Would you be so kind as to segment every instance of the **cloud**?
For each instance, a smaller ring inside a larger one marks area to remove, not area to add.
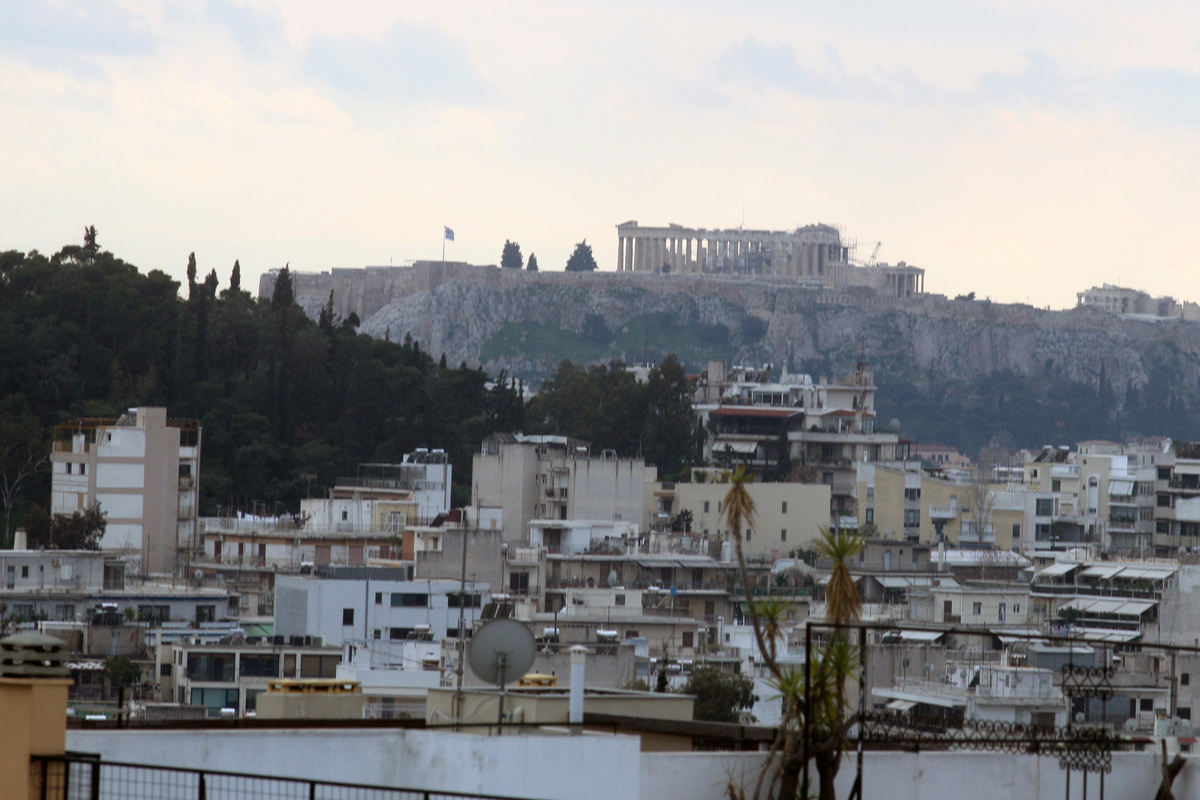
[[[1044,52],[1031,51],[1026,53],[1024,67],[1014,72],[989,72],[980,77],[973,93],[979,101],[993,105],[1013,105],[1023,101],[1037,104],[1068,105],[1080,100],[1081,88],[1077,83],[1065,78],[1058,63]]]
[[[156,52],[156,39],[146,22],[110,0],[98,0],[86,2],[44,3],[22,0],[0,0],[0,52],[8,52],[38,66],[76,71],[88,71],[94,67],[94,58],[101,56],[147,56]]]
[[[277,10],[263,11],[245,6],[231,0],[212,0],[208,6],[208,14],[221,23],[238,44],[247,57],[253,59],[264,59],[279,53],[283,40],[284,20]]]
[[[431,103],[450,106],[477,105],[486,102],[493,92],[477,73],[463,44],[434,29],[413,27],[398,23],[381,39],[375,40],[360,36],[315,37],[306,48],[303,61],[306,73],[351,100],[408,105]]]
[[[872,75],[855,75],[848,73],[836,48],[829,46],[823,49],[821,63],[816,67],[807,66],[798,57],[794,48],[787,44],[771,45],[752,36],[726,50],[717,61],[717,72],[720,78],[751,86],[779,89],[811,98],[876,102],[928,99],[935,90],[906,69],[899,72],[877,72]]]
[[[1195,126],[1200,124],[1200,72],[1160,67],[1134,67],[1120,70],[1111,83],[1114,104],[1143,123],[1152,122],[1175,126]]]

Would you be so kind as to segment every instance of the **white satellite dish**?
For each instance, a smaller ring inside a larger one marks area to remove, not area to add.
[[[504,701],[506,685],[524,676],[533,663],[536,653],[536,644],[533,634],[527,626],[510,618],[500,618],[483,625],[470,639],[467,654],[467,661],[473,673],[482,681],[496,685],[500,691],[499,698],[498,725],[502,726],[504,719]]]

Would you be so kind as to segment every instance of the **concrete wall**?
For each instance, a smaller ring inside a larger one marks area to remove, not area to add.
[[[72,731],[67,733],[67,750],[96,753],[108,760],[200,768],[329,781],[342,781],[554,800],[724,800],[729,782],[751,789],[765,758],[763,753],[640,753],[638,739],[630,736],[518,736],[488,737],[436,731],[372,730],[344,731]],[[869,752],[865,758],[863,797],[893,800],[962,800],[965,796],[987,800],[1058,800],[1067,795],[1067,774],[1053,757],[971,752]],[[1159,783],[1159,756],[1154,753],[1112,753],[1113,772],[1103,777],[1105,798],[1149,798]],[[1175,797],[1200,797],[1200,758],[1193,756],[1173,785]],[[838,797],[847,797],[855,777],[855,762],[848,757],[838,775]],[[1071,797],[1084,797],[1083,774],[1071,772]],[[1100,797],[1100,776],[1087,775],[1087,797]]]
[[[777,483],[751,483],[748,489],[756,507],[755,523],[744,547],[748,554],[786,554],[794,549],[810,547],[820,534],[820,526],[829,524],[830,487],[823,484]],[[693,517],[692,530],[699,533],[727,531],[727,524],[720,511],[730,485],[717,483],[676,483],[672,516],[684,509],[691,510]]]
[[[530,798],[534,800],[633,800],[638,797],[638,738],[626,736],[515,736],[493,737],[425,731],[385,730],[338,731],[316,730],[260,731],[75,731],[68,732],[66,749],[99,754],[106,760],[241,772],[295,778]]]

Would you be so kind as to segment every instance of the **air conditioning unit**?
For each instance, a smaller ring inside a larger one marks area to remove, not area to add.
[[[62,562],[61,558],[53,558],[51,562],[53,567],[60,567]]]
[[[326,644],[325,636],[315,635],[311,637],[311,643],[313,646],[322,647]]]

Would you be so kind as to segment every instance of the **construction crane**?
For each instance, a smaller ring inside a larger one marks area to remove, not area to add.
[[[881,246],[882,242],[876,242],[875,246],[870,257],[866,263],[866,266],[871,267],[875,265],[877,256]]]

